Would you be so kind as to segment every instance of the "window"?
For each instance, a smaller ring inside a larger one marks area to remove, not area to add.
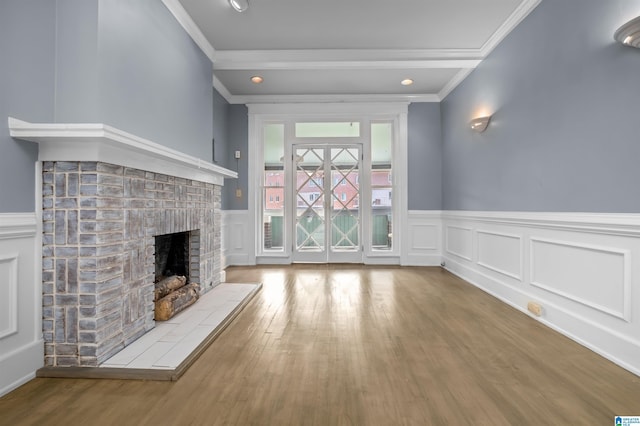
[[[295,124],[295,136],[299,138],[320,138],[343,137],[360,137],[360,122],[299,122]]]
[[[393,127],[392,122],[378,122],[371,125],[372,162],[371,167],[371,195],[372,203],[371,238],[373,251],[392,250],[392,222],[393,200],[392,157]]]
[[[262,161],[262,185],[263,209],[262,216],[263,226],[262,243],[264,251],[283,251],[284,245],[284,189],[282,185],[284,181],[284,166],[283,162],[284,150],[284,123],[266,123],[263,128],[263,147],[264,155]]]
[[[341,201],[346,201],[347,197],[347,194],[343,192],[341,195]]]

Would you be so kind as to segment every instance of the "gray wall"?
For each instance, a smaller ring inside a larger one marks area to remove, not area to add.
[[[0,53],[3,59],[0,71],[0,212],[26,212],[34,210],[35,164],[37,153],[37,145],[13,140],[8,136],[6,116],[34,122],[101,122],[208,161],[212,159],[213,109],[212,65],[160,0],[3,0],[0,4]]]
[[[54,90],[54,78],[55,2],[48,0],[1,0],[0,5],[0,57],[2,58],[0,68],[0,213],[15,212],[33,212],[35,208],[35,163],[37,159],[37,144],[20,142],[10,138],[7,126],[7,117],[12,116],[21,120],[48,122],[53,121]]]
[[[210,161],[211,155],[213,96],[211,63],[162,3],[157,0],[59,0],[56,115],[57,122],[101,122],[191,155]]]
[[[229,120],[228,124],[229,134],[229,142],[227,145],[227,152],[226,167],[231,170],[238,171],[238,179],[226,179],[223,189],[222,200],[222,208],[225,210],[248,210],[248,196],[247,192],[248,182],[248,108],[244,105],[235,105],[229,105]],[[237,160],[233,157],[236,150],[241,150],[241,159]],[[238,198],[234,195],[237,188],[242,190],[242,197]]]
[[[408,176],[409,210],[440,210],[442,205],[442,150],[440,124],[440,105],[436,103],[418,103],[409,105],[408,118]],[[248,108],[243,105],[230,105],[215,91],[214,100],[214,135],[227,133],[224,156],[218,154],[220,145],[216,136],[216,156],[219,164],[231,170],[238,170],[239,179],[226,179],[222,194],[222,209],[227,210],[246,210],[248,206],[247,194],[248,180]],[[227,115],[228,119],[226,125],[216,117],[216,111],[219,116]],[[237,162],[234,156],[235,150],[241,150],[241,159]],[[235,194],[237,188],[242,189],[242,198],[237,198]]]
[[[638,127],[640,88],[640,51],[614,43],[613,33],[619,26],[640,12],[640,0],[570,0],[544,1],[502,42],[472,74],[441,103],[443,143],[443,208],[454,210],[628,212],[640,212],[638,185],[640,181],[640,131]],[[468,127],[468,121],[483,107],[493,112],[493,120],[484,134],[474,134]]]
[[[441,119],[439,103],[415,103],[409,105],[408,114],[408,209],[413,210],[442,210],[442,140],[440,123]]]
[[[229,130],[228,126],[230,105],[214,87],[213,92],[213,137],[215,140],[215,163],[223,167],[227,167],[228,156]]]

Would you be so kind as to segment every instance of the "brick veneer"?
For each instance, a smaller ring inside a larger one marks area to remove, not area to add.
[[[43,326],[46,366],[96,366],[154,327],[153,315],[154,247],[156,235],[190,231],[190,280],[201,283],[203,293],[219,284],[220,270],[220,187],[216,185],[99,162],[43,162]]]

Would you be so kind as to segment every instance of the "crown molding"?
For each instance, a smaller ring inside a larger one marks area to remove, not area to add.
[[[229,103],[240,103],[238,102],[233,102],[234,96],[229,91],[223,83],[219,80],[215,74],[213,74],[213,79],[212,77],[213,85],[213,86],[224,99]]]
[[[398,102],[403,103],[438,102],[442,99],[436,94],[365,94],[361,95],[349,94],[332,94],[330,95],[234,95],[227,101],[232,104],[272,104],[287,103],[291,104],[312,103],[392,103]]]
[[[511,31],[539,5],[542,0],[525,0],[519,5],[505,21],[488,39],[479,50],[483,60]]]
[[[450,79],[448,83],[444,85],[442,89],[439,91],[437,95],[440,101],[444,100],[448,94],[452,92],[458,85],[464,81],[469,74],[475,69],[473,68],[468,68],[466,69],[461,69]]]
[[[162,0],[163,3],[173,15],[187,33],[200,48],[209,59],[213,62],[216,54],[214,47],[209,42],[206,37],[187,12],[179,1],[180,0]]]

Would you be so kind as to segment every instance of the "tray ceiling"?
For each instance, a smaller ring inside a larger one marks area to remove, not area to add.
[[[285,102],[296,101],[440,101],[525,17],[536,7],[540,0],[321,0],[249,0],[249,9],[242,13],[235,12],[226,0],[162,0],[213,62],[215,88],[231,103]],[[250,76],[259,75],[265,79],[261,84],[251,83]],[[415,83],[407,87],[399,84],[404,78],[412,78]]]

